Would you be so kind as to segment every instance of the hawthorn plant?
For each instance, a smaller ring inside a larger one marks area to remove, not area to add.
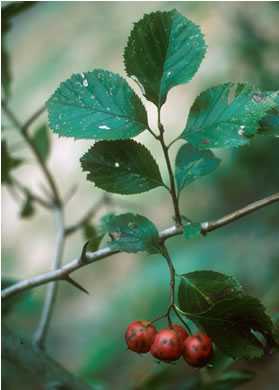
[[[171,255],[167,248],[167,241],[179,233],[188,239],[206,234],[256,210],[279,200],[279,194],[272,195],[216,220],[207,222],[191,221],[180,212],[179,201],[185,189],[194,181],[214,171],[221,163],[212,150],[219,148],[238,148],[260,134],[278,136],[279,132],[278,116],[279,98],[278,91],[263,91],[246,83],[225,82],[201,92],[192,104],[185,127],[179,136],[167,144],[165,140],[166,130],[161,119],[161,111],[170,90],[176,86],[189,82],[197,72],[206,52],[206,43],[199,27],[175,10],[165,12],[156,12],[146,15],[133,26],[124,53],[124,63],[127,76],[138,85],[143,97],[157,107],[157,129],[149,126],[147,110],[139,97],[122,76],[102,69],[74,74],[60,85],[46,103],[50,128],[60,136],[97,141],[80,159],[82,171],[87,172],[87,179],[106,192],[126,195],[142,193],[160,187],[170,195],[170,225],[173,217],[175,224],[161,232],[156,229],[156,221],[150,221],[146,216],[129,213],[119,215],[109,214],[102,219],[98,231],[90,229],[91,210],[76,226],[65,227],[63,220],[63,201],[53,175],[46,166],[45,129],[39,129],[35,137],[31,137],[28,131],[30,125],[44,109],[40,109],[22,126],[10,110],[5,99],[2,103],[4,111],[23,136],[35,154],[49,185],[51,195],[48,200],[42,199],[20,184],[12,175],[12,170],[22,162],[9,154],[6,143],[2,141],[2,157],[4,161],[3,182],[20,190],[27,196],[22,213],[31,213],[35,202],[55,212],[58,230],[58,242],[52,271],[29,280],[12,284],[2,290],[2,301],[32,288],[49,283],[49,287],[41,321],[34,339],[41,352],[35,356],[59,383],[77,389],[89,388],[84,383],[72,384],[67,372],[56,370],[56,363],[48,361],[43,351],[56,293],[57,281],[64,280],[83,290],[70,276],[75,270],[119,252],[159,254],[166,260],[170,273],[170,301],[166,303],[166,311],[156,318],[136,318],[132,324],[127,324],[126,342],[130,350],[139,353],[150,352],[158,360],[166,363],[174,361],[183,356],[186,363],[193,367],[209,366],[216,350],[235,360],[259,358],[278,349],[278,335],[274,324],[260,301],[248,294],[234,277],[219,272],[205,270],[181,274],[176,274]],[[89,240],[83,245],[81,256],[62,267],[61,260],[65,238],[79,228],[85,228]],[[149,132],[160,145],[170,180],[164,181],[154,155],[147,147],[133,138],[145,131]],[[250,379],[242,372],[217,378],[217,383],[229,383],[231,388]],[[19,337],[6,329],[10,344],[4,342],[4,356],[16,361],[12,343]],[[178,139],[185,141],[178,151],[175,161],[170,160],[169,150]],[[99,249],[100,242],[106,234],[111,238],[107,248]],[[165,328],[158,331],[154,324],[159,319],[165,319]],[[49,386],[49,379],[43,375],[39,379],[44,386]],[[193,335],[188,320],[200,331]],[[30,356],[35,353],[28,341],[23,342],[30,349]],[[177,324],[172,323],[171,312],[177,319]],[[17,358],[17,362],[24,366],[24,359]]]

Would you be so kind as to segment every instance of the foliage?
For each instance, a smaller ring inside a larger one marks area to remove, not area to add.
[[[257,135],[278,136],[278,91],[266,91],[246,83],[224,83],[209,88],[196,97],[190,109],[185,128],[179,136],[166,145],[164,138],[165,129],[161,121],[161,109],[167,100],[168,94],[174,87],[188,83],[197,72],[205,56],[206,44],[199,27],[175,10],[154,12],[145,16],[134,25],[124,51],[124,64],[126,73],[139,87],[144,98],[156,105],[159,134],[149,127],[147,108],[123,77],[110,71],[99,69],[74,74],[60,85],[46,103],[50,127],[58,136],[96,141],[80,159],[81,169],[87,173],[87,180],[94,183],[96,187],[111,193],[125,195],[140,194],[162,186],[171,195],[175,216],[176,228],[186,241],[197,237],[206,230],[200,223],[194,222],[180,214],[179,203],[183,191],[192,183],[216,170],[221,164],[210,148],[237,148],[248,144]],[[250,359],[262,357],[265,352],[279,347],[276,329],[263,304],[257,299],[247,294],[237,279],[219,272],[203,270],[177,275],[165,245],[166,236],[160,234],[154,223],[143,215],[128,213],[117,215],[111,213],[103,217],[98,227],[87,218],[80,225],[89,251],[97,251],[105,235],[110,235],[109,249],[131,253],[145,252],[162,256],[167,260],[171,278],[171,297],[167,312],[158,318],[166,317],[169,325],[171,309],[174,315],[180,313],[211,338],[224,361],[231,363],[231,359]],[[196,383],[185,382],[183,389],[231,389],[254,378],[252,373],[244,371],[222,371],[216,377]],[[143,144],[132,139],[146,130],[161,145],[169,176],[169,185],[163,181],[156,158]],[[47,172],[46,163],[51,148],[47,125],[38,127],[30,139],[43,170]],[[6,184],[13,184],[11,172],[23,161],[12,157],[5,139],[2,143],[2,181]],[[9,98],[10,84],[9,57],[2,41],[3,71],[3,87],[5,98]],[[19,215],[24,218],[33,216],[36,199],[29,190],[24,189],[24,202]],[[146,380],[140,388],[159,388],[171,375],[168,369]],[[10,18],[25,8],[8,6],[5,10],[4,38],[10,27]],[[185,142],[179,149],[176,155],[173,172],[169,152],[170,147],[178,140]],[[53,193],[50,199],[52,208],[61,207],[52,180],[46,175]],[[175,277],[180,278],[178,293],[178,306],[175,302]],[[4,314],[12,309],[12,305],[4,308]]]

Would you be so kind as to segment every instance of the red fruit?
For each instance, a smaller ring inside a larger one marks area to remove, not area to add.
[[[172,329],[176,331],[177,333],[182,339],[184,341],[189,335],[185,329],[181,326],[178,324],[172,324],[171,328],[167,327],[163,328],[166,329]]]
[[[126,331],[125,336],[126,341],[128,348],[135,352],[140,353],[147,353],[150,349],[152,343],[157,332],[156,327],[149,322],[144,320],[140,320],[134,322],[129,325]]]
[[[153,356],[161,361],[174,361],[178,359],[182,354],[184,347],[182,338],[178,334],[175,330],[168,329],[164,329],[157,333],[155,337],[152,345],[150,351]]]
[[[212,343],[209,337],[204,334],[200,333],[187,338],[184,342],[184,350],[183,355],[184,359],[190,366],[195,367],[202,367],[206,365],[211,358],[213,353]]]

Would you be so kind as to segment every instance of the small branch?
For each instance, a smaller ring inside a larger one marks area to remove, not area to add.
[[[61,280],[71,273],[85,265],[96,262],[120,252],[118,251],[114,251],[108,247],[97,251],[86,254],[87,262],[81,264],[78,258],[67,264],[55,271],[40,275],[28,280],[17,283],[7,288],[2,291],[2,298],[3,300],[20,292],[45,284],[55,280]],[[232,222],[241,217],[275,202],[279,201],[279,193],[278,193],[247,206],[228,215],[215,221],[205,222],[201,223],[202,229],[202,233],[205,234]],[[159,233],[160,241],[163,242],[171,237],[183,234],[183,230],[181,226],[177,226],[175,225]]]
[[[39,348],[44,349],[45,344],[50,323],[54,307],[57,294],[58,286],[58,282],[51,282],[48,286],[47,293],[40,321],[36,332],[34,336],[34,342]],[[57,230],[57,234],[56,249],[52,265],[52,272],[54,272],[61,267],[62,257],[64,245],[65,237],[63,218],[62,210],[58,209],[55,209],[55,213]]]
[[[171,279],[170,277],[170,291],[171,289],[170,296],[170,302],[167,310],[165,314],[162,315],[151,321],[151,323],[152,323],[163,317],[167,317],[168,327],[171,327],[172,325],[170,316],[170,312],[174,304],[175,288],[175,270],[172,262],[170,258],[167,250],[164,244],[163,243],[159,246],[161,246],[161,252],[162,256],[166,259],[169,267]]]
[[[208,232],[210,232],[228,224],[248,214],[257,210],[273,203],[279,201],[279,193],[277,193],[273,195],[266,198],[253,203],[245,207],[225,216],[215,221],[213,221],[201,223],[202,229],[201,233],[205,234]]]
[[[178,198],[176,192],[175,182],[173,173],[170,161],[168,150],[168,148],[165,143],[164,138],[164,128],[160,120],[160,110],[158,107],[158,126],[160,133],[160,137],[159,135],[158,139],[161,144],[164,155],[166,162],[170,180],[170,192],[172,197],[172,201],[175,214],[175,220],[177,225],[182,225],[181,218],[179,210]]]
[[[94,217],[94,216],[99,210],[101,206],[105,203],[105,199],[103,198],[102,198],[98,200],[98,202],[92,206],[80,220],[80,221],[73,225],[66,228],[65,231],[65,235],[67,236],[74,233],[75,232],[81,228]]]
[[[71,390],[93,390],[90,386],[80,380],[69,372],[59,364],[53,360],[44,352],[35,347],[31,342],[17,335],[3,324],[2,327],[2,357],[10,361],[19,366],[45,389],[48,390],[55,388]]]
[[[46,110],[46,106],[44,105],[40,108],[32,115],[31,116],[22,126],[22,129],[28,129],[35,120]]]
[[[10,110],[7,106],[5,102],[2,101],[2,106],[8,116],[15,126],[21,133],[21,134],[35,155],[51,189],[54,197],[54,201],[57,206],[61,207],[61,202],[55,182],[53,178],[41,156],[34,144],[31,138],[27,132],[28,128],[39,115],[43,112],[42,108],[37,111],[34,115],[32,115],[30,119],[28,119],[24,125],[21,125],[14,114]]]
[[[27,194],[29,194],[30,195],[32,199],[45,208],[53,210],[53,205],[50,203],[46,201],[37,195],[31,192],[29,188],[26,187],[16,179],[13,179],[13,182],[20,191],[26,195]]]

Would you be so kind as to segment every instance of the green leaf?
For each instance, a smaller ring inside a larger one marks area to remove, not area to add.
[[[260,122],[260,129],[259,127],[258,133],[265,136],[279,136],[279,106],[275,106],[272,110],[268,111],[267,115],[263,117],[263,118]]]
[[[220,159],[216,158],[212,152],[208,150],[204,151],[199,150],[188,143],[181,146],[177,154],[175,164],[175,176],[179,195],[183,188],[184,188],[195,180],[210,173],[217,168],[220,162]]]
[[[25,201],[20,212],[20,217],[23,218],[28,218],[32,216],[35,212],[33,201],[33,197],[28,193],[27,192]]]
[[[157,229],[153,223],[145,217],[137,214],[126,213],[112,218],[108,221],[107,227],[108,231],[116,238],[110,242],[109,245],[111,249],[118,250],[130,253],[136,253],[140,251],[147,251],[149,254],[160,253],[160,247],[159,234]]]
[[[104,141],[98,142],[84,155],[80,159],[83,171],[88,171],[87,180],[94,182],[96,186],[109,192],[121,194],[133,194],[145,192],[157,187],[164,185],[156,162],[148,150],[141,144],[133,140],[124,140],[122,141]]]
[[[49,115],[50,128],[61,136],[70,137],[77,139],[115,140],[120,139],[127,139],[137,135],[148,128],[147,115],[146,111],[140,99],[130,87],[124,78],[117,74],[99,69],[92,72],[78,74],[74,74],[71,78],[60,84],[60,86],[46,103]]]
[[[28,290],[14,296],[10,297],[2,302],[1,309],[2,318],[6,317],[8,315],[14,311],[18,305],[20,305],[25,300],[29,298],[31,294],[31,290]],[[11,286],[20,281],[7,278],[2,278],[1,281],[1,286],[2,290]]]
[[[255,87],[250,86],[247,84],[238,84],[236,88],[236,92],[230,104],[228,103],[228,99],[233,83],[229,82],[209,89],[201,93],[196,99],[190,110],[188,121],[186,126],[180,137],[188,141],[193,145],[201,149],[229,147],[235,147],[247,144],[252,136],[255,134],[259,126],[259,120],[263,118],[266,112],[276,105],[277,92],[261,92]]]
[[[88,245],[87,246],[87,250],[93,252],[98,250],[101,242],[104,237],[105,234],[103,233],[98,232],[98,231],[95,227],[95,226],[87,222],[83,229],[83,235],[85,239],[89,241]]]
[[[202,390],[232,390],[243,384],[252,380],[255,378],[255,374],[253,372],[247,371],[241,370],[243,371],[237,370],[233,371],[230,371],[221,375],[216,380],[209,383],[203,385]]]
[[[190,239],[196,237],[200,234],[201,230],[201,226],[200,223],[188,223],[183,226],[183,237],[186,239]]]
[[[35,146],[43,162],[44,161],[45,162],[48,156],[50,147],[50,141],[49,136],[48,129],[47,125],[41,125],[36,131],[33,136],[33,143]]]
[[[206,47],[203,36],[199,27],[180,14],[175,9],[167,12],[157,12],[146,15],[139,22],[135,23],[124,52],[124,59],[127,75],[133,79],[139,85],[144,96],[159,108],[165,103],[169,90],[178,85],[187,83],[196,73],[205,55]]]
[[[202,328],[220,350],[225,354],[235,359],[251,359],[261,357],[264,352],[264,347],[254,333],[259,332],[267,340],[268,346],[278,346],[278,337],[276,334],[275,328],[270,318],[265,312],[264,306],[255,298],[244,294],[232,299],[225,299],[218,302],[206,311],[199,313],[183,313],[190,319],[194,321],[198,327]]]
[[[12,182],[11,171],[17,167],[22,163],[22,159],[13,158],[9,153],[7,145],[6,140],[2,140],[1,143],[1,179],[2,183],[11,184],[12,184]]]
[[[178,294],[179,306],[184,312],[197,313],[202,312],[210,308],[211,306],[219,301],[230,298],[234,298],[243,293],[243,289],[238,281],[232,277],[224,274],[212,271],[196,271],[181,275],[180,274],[181,280],[179,286]]]

